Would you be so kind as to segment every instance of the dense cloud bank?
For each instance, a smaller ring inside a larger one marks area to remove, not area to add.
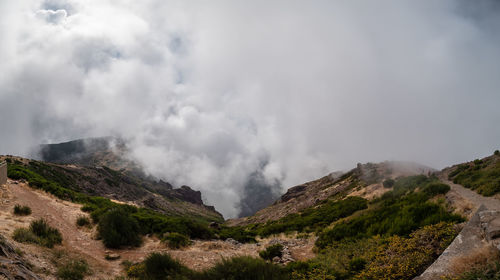
[[[23,154],[33,145],[96,136],[112,135],[129,139],[133,145],[131,156],[143,164],[147,172],[178,184],[187,184],[201,190],[207,203],[213,204],[228,217],[238,215],[240,198],[250,192],[244,188],[256,173],[263,186],[274,186],[270,193],[280,193],[282,188],[306,181],[334,170],[351,168],[359,161],[413,160],[439,168],[449,164],[489,154],[500,144],[500,78],[500,13],[498,1],[202,1],[24,0],[0,2],[0,136],[0,153]]]

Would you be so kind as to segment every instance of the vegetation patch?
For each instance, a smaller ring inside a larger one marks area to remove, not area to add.
[[[91,223],[90,219],[86,216],[79,216],[76,221],[76,224],[78,227],[89,226],[91,225]]]
[[[359,197],[349,197],[345,199],[337,201],[329,201],[316,207],[313,207],[306,209],[300,213],[290,214],[276,221],[271,221],[256,228],[257,233],[261,236],[264,237],[274,234],[285,232],[291,232],[295,231],[300,232],[311,232],[323,229],[323,228],[340,219],[351,215],[355,212],[367,208],[367,200]]]
[[[270,263],[263,261],[265,260],[249,257],[235,257],[230,259],[219,262],[214,267],[200,273],[193,279],[206,279],[223,280],[227,279],[262,280],[266,279],[281,280],[286,280],[290,279],[290,275],[283,267]]]
[[[57,270],[56,275],[58,279],[67,280],[80,280],[84,279],[85,276],[90,274],[89,266],[85,260],[80,259],[78,260],[70,260],[65,262],[61,265],[59,266]]]
[[[173,249],[177,249],[189,246],[191,244],[191,240],[186,236],[185,235],[173,232],[174,233],[166,233],[162,239],[162,243],[163,241],[169,248]]]
[[[22,216],[26,216],[31,214],[32,212],[31,208],[27,206],[23,206],[18,204],[17,203],[14,207],[13,213],[16,215]]]
[[[454,183],[463,185],[464,187],[472,189],[485,196],[491,196],[500,192],[500,155],[496,153],[492,156],[484,159],[458,165],[453,171],[449,173],[449,179],[454,181]]]
[[[39,219],[31,222],[29,229],[23,228],[19,228],[14,231],[13,235],[13,239],[19,242],[24,243],[32,243],[51,248],[55,245],[62,243],[62,236],[58,230],[54,228],[50,227],[44,219]]]
[[[320,248],[325,248],[335,242],[345,239],[358,239],[378,235],[390,236],[395,235],[406,236],[416,229],[441,222],[450,222],[454,223],[464,221],[461,216],[449,213],[442,206],[428,201],[435,194],[445,193],[450,187],[435,182],[433,178],[414,176],[397,180],[394,186],[394,190],[386,193],[382,197],[372,208],[358,216],[349,218],[342,222],[336,224],[333,228],[324,230],[320,235],[315,245]],[[417,192],[413,191],[423,183],[425,184],[419,187],[423,191]]]
[[[120,209],[112,209],[104,214],[99,220],[98,229],[99,235],[102,239],[105,246],[109,248],[119,248],[122,246],[139,246],[141,243],[141,238],[139,234],[139,226],[136,220],[131,217],[129,213]]]
[[[450,244],[457,234],[452,223],[439,223],[434,225],[424,227],[412,233],[407,237],[403,237],[395,235],[386,237],[376,236],[356,240],[346,239],[333,243],[328,248],[321,250],[315,258],[306,262],[298,262],[289,264],[287,268],[290,272],[293,279],[367,279],[377,280],[394,279],[412,279],[423,272],[444,250]]]

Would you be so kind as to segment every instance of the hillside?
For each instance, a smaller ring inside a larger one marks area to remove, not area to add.
[[[500,220],[500,200],[484,197],[446,179],[455,170],[481,171],[489,181],[496,180],[493,170],[497,163],[497,154],[486,158],[439,171],[413,163],[391,162],[359,164],[349,172],[338,172],[292,188],[273,204],[250,217],[228,221],[224,224],[208,223],[222,218],[202,203],[199,194],[186,187],[176,190],[166,183],[143,179],[104,167],[53,164],[14,157],[3,157],[8,161],[9,181],[1,190],[0,211],[0,232],[18,255],[11,255],[22,263],[29,263],[28,272],[41,275],[43,279],[104,279],[126,277],[133,279],[220,279],[295,279],[410,279],[422,275],[419,279],[465,279],[467,273],[500,273],[493,268],[484,269],[500,259],[496,245],[500,244],[496,223]],[[48,248],[44,236],[33,239],[34,227],[41,217],[60,234],[62,240]],[[63,269],[82,270],[77,278],[58,277]],[[26,217],[14,211],[22,211],[21,204],[31,208]],[[81,217],[89,217],[87,225],[77,226]],[[105,231],[111,225],[122,228],[114,232]],[[473,172],[460,178],[468,180],[475,177]],[[465,261],[474,257],[476,262]],[[154,197],[154,204],[147,202]]]
[[[452,166],[444,169],[442,172],[443,177],[453,181],[455,183],[460,184],[477,192],[482,195],[499,197],[500,189],[500,151],[496,150],[493,155],[480,159]]]
[[[129,204],[151,209],[167,215],[191,217],[209,221],[223,221],[222,215],[211,206],[204,205],[199,191],[195,191],[186,186],[176,189],[166,182],[141,178],[130,174],[113,170],[105,166],[100,167],[56,164],[37,161],[17,157],[1,156],[0,160],[6,160],[9,164],[9,177],[15,179],[26,179],[33,185],[43,188],[51,187],[51,183],[72,191],[92,196],[99,196]],[[65,199],[72,199],[71,193],[58,190],[59,196]]]
[[[434,171],[433,169],[419,164],[404,162],[384,162],[377,164],[370,163],[364,164],[360,164],[354,169],[348,172],[334,172],[319,179],[296,186],[291,188],[270,206],[259,211],[253,216],[237,219],[229,220],[228,224],[233,226],[242,225],[246,225],[254,223],[262,223],[271,220],[276,220],[284,217],[289,214],[295,213],[318,204],[333,196],[343,197],[349,194],[365,197],[372,197],[381,195],[388,190],[382,186],[382,182],[387,179],[392,179],[402,176],[407,176],[425,174]]]

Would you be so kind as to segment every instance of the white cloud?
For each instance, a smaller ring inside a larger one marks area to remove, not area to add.
[[[484,155],[499,147],[500,132],[498,128],[500,96],[498,92],[500,81],[498,7],[488,1],[473,7],[461,1],[384,1],[380,2],[284,1],[198,1],[188,3],[184,1],[30,0],[0,4],[3,16],[0,20],[0,85],[1,153],[21,153],[39,142],[54,142],[92,136],[117,135],[133,139],[133,156],[145,165],[146,170],[178,185],[186,184],[201,190],[207,203],[214,204],[228,217],[238,214],[237,204],[249,175],[266,163],[262,170],[268,181],[281,180],[284,188],[312,179],[334,170],[352,168],[357,161],[412,160],[438,167]]]

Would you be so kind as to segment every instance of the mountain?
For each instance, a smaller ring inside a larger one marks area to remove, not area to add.
[[[105,166],[84,166],[72,164],[58,164],[32,160],[17,157],[3,156],[0,160],[5,160],[9,163],[10,177],[16,176],[23,179],[28,174],[34,174],[32,184],[37,185],[39,181],[44,180],[48,181],[47,185],[51,183],[58,184],[66,189],[87,195],[103,197],[129,204],[151,209],[167,215],[194,217],[211,221],[223,221],[222,215],[216,211],[213,206],[204,205],[199,191],[195,191],[187,186],[175,189],[169,183],[135,176],[129,173],[117,171]],[[70,199],[70,196],[63,193],[62,198]]]
[[[129,151],[126,140],[115,137],[99,137],[97,138],[88,138],[53,144],[43,144],[33,149],[32,154],[33,158],[47,162],[63,164],[74,164],[86,166],[105,166],[115,170],[130,172],[142,176],[144,175],[139,166],[134,162],[128,159],[126,155]]]

